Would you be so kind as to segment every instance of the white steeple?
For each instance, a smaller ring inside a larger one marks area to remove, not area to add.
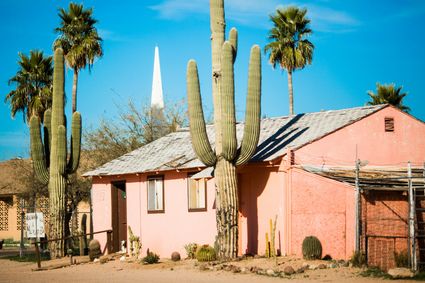
[[[161,77],[160,66],[159,53],[159,49],[157,45],[155,48],[154,66],[153,75],[152,87],[151,102],[151,107],[153,108],[162,109],[164,108],[163,95],[162,82]]]

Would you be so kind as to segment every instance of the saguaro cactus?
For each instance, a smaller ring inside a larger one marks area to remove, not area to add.
[[[215,167],[217,237],[220,258],[235,258],[238,254],[238,192],[236,172],[236,166],[248,162],[254,153],[258,142],[260,130],[261,102],[261,65],[260,48],[256,44],[251,50],[248,79],[248,89],[245,122],[243,138],[240,149],[237,148],[235,107],[234,98],[234,63],[237,52],[237,31],[233,28],[230,32],[229,40],[225,41],[225,29],[224,6],[223,0],[211,0],[210,5],[212,41],[212,73],[214,108],[215,144],[215,152],[211,146],[207,135],[202,106],[197,66],[194,60],[189,61],[187,71],[187,86],[190,129],[193,147],[199,159],[206,165]]]
[[[36,175],[43,183],[48,183],[49,197],[50,220],[49,227],[49,239],[64,238],[65,204],[65,193],[68,174],[74,173],[78,167],[80,154],[81,136],[81,117],[78,112],[74,112],[72,119],[72,125],[71,148],[68,161],[65,117],[64,112],[64,60],[62,48],[55,49],[54,60],[54,70],[53,87],[52,110],[47,110],[44,115],[44,145],[41,137],[40,124],[40,120],[38,116],[33,116],[30,121],[31,155]],[[54,258],[63,256],[64,250],[64,241],[50,242],[50,249],[51,257]]]

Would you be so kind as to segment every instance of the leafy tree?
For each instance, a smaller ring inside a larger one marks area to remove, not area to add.
[[[60,9],[58,14],[61,19],[60,27],[56,28],[55,31],[60,34],[59,38],[54,41],[54,48],[61,47],[64,51],[65,59],[69,67],[73,69],[74,73],[73,79],[72,98],[72,111],[76,112],[77,88],[79,71],[87,66],[90,70],[96,58],[102,56],[103,52],[101,44],[102,40],[98,34],[97,30],[95,27],[97,20],[92,17],[93,9],[84,9],[83,5],[71,3],[69,5],[68,11],[62,8]]]
[[[269,60],[274,69],[278,64],[281,69],[287,70],[288,74],[289,110],[290,115],[294,115],[292,75],[293,72],[298,69],[303,69],[307,64],[311,64],[313,55],[314,46],[306,37],[312,34],[312,30],[309,28],[310,20],[306,16],[307,10],[292,6],[286,8],[277,10],[275,15],[270,15],[270,20],[273,22],[274,26],[269,32],[268,38],[270,42],[265,47],[265,52],[269,54]]]
[[[376,83],[377,89],[375,94],[372,90],[367,92],[371,99],[372,100],[366,103],[369,105],[390,104],[394,106],[407,113],[410,111],[410,107],[403,105],[403,100],[407,94],[401,92],[402,86],[396,87],[394,83],[390,84],[384,84]]]
[[[177,131],[180,127],[187,124],[187,119],[183,101],[172,104],[168,103],[168,106],[160,112],[148,106],[144,106],[140,109],[135,105],[133,101],[129,100],[126,106],[117,105],[119,112],[118,118],[114,120],[108,120],[102,119],[99,126],[94,129],[85,130],[83,144],[84,150],[80,167],[82,172],[92,169],[121,156],[155,140],[169,133]]]
[[[31,116],[35,114],[42,119],[45,110],[51,107],[52,81],[53,71],[52,60],[52,56],[44,56],[43,51],[31,50],[29,56],[19,52],[19,58],[18,62],[19,68],[18,72],[8,81],[9,85],[14,85],[17,87],[8,93],[5,98],[5,103],[10,103],[11,113],[13,119],[18,112],[22,112],[24,121],[28,121]]]

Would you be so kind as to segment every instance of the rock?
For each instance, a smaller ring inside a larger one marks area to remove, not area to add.
[[[297,269],[296,272],[297,273],[303,273],[310,268],[309,267],[307,264],[306,266],[302,266]]]
[[[338,266],[339,265],[335,263],[331,263],[331,265],[330,263],[328,267],[331,268],[337,268]]]
[[[266,272],[267,275],[270,276],[274,276],[275,274],[274,270],[270,269],[269,268]]]
[[[209,269],[207,264],[201,264],[200,266],[199,264],[199,269],[202,271],[210,270]]]
[[[295,273],[295,271],[293,267],[291,266],[285,266],[283,271],[285,274],[286,275],[291,275]]]
[[[319,264],[317,268],[320,269],[326,269],[327,268],[326,264],[322,264],[324,263],[320,264]]]
[[[103,264],[108,262],[109,260],[107,256],[101,256],[99,259],[100,263]]]
[[[244,274],[248,273],[248,269],[244,267],[243,267],[241,268],[240,269],[240,273]]]
[[[208,266],[208,270],[213,271],[214,271],[215,267],[214,269],[214,266]]]
[[[126,260],[126,256],[124,255],[120,257],[120,261],[123,262],[127,261]]]
[[[318,265],[312,264],[311,266],[310,264],[308,268],[311,270],[315,270],[318,269]]]
[[[261,268],[257,268],[256,271],[257,274],[261,275],[265,275],[266,273],[266,271],[265,270]]]
[[[413,278],[414,276],[414,274],[410,269],[406,268],[392,268],[394,269],[389,269],[388,272],[389,275],[393,277],[392,278],[396,279],[407,278]]]
[[[237,266],[232,266],[231,271],[234,273],[240,273],[241,272],[241,268]]]
[[[309,264],[306,262],[305,261],[302,265],[302,267],[307,267],[307,270],[309,268]]]
[[[348,265],[348,267],[352,268],[353,266],[352,262],[349,262]]]
[[[97,258],[96,258],[92,261],[95,263],[101,261]]]
[[[177,252],[173,252],[171,255],[171,260],[174,261],[179,261],[181,258],[180,254]]]

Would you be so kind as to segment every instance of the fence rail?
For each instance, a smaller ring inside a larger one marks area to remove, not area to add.
[[[89,233],[71,236],[60,238],[45,240],[35,241],[33,242],[35,250],[35,253],[37,262],[37,266],[40,270],[41,266],[41,260],[40,253],[38,245],[41,244],[45,244],[51,242],[60,241],[64,241],[70,239],[76,238],[80,238],[81,241],[84,236],[94,235],[97,234],[106,233],[107,237],[106,247],[105,247],[108,253],[112,253],[112,247],[111,245],[112,241],[112,237],[113,231],[109,229],[110,230],[105,230]]]

